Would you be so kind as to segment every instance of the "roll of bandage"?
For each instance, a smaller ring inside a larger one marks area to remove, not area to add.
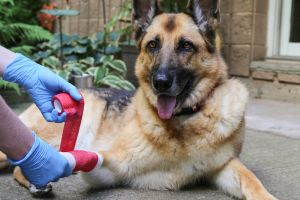
[[[103,157],[99,153],[82,150],[74,150],[76,143],[78,135],[83,114],[84,106],[84,100],[78,101],[73,100],[69,94],[65,93],[61,93],[53,97],[52,102],[53,107],[57,110],[59,114],[66,112],[66,119],[63,131],[60,148],[61,153],[68,161],[71,168],[73,172],[78,171],[89,172],[97,167],[101,167],[103,161]]]

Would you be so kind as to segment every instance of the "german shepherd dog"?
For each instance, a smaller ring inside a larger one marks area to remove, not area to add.
[[[86,104],[77,144],[77,149],[97,151],[104,157],[104,163],[100,169],[91,173],[83,173],[83,178],[93,187],[104,188],[123,185],[131,187],[155,190],[177,190],[200,179],[205,178],[230,195],[240,199],[255,200],[272,200],[277,199],[269,193],[258,179],[238,159],[242,147],[244,135],[244,116],[248,93],[245,87],[239,81],[227,78],[227,67],[221,55],[216,39],[219,20],[219,0],[189,0],[186,13],[162,13],[159,9],[159,3],[154,0],[133,0],[133,6],[134,10],[133,19],[139,53],[135,67],[135,71],[140,87],[133,93],[111,89],[89,90],[82,91]],[[19,116],[27,126],[38,133],[40,137],[55,146],[59,144],[63,125],[46,123],[36,107],[32,106]],[[15,179],[25,186],[29,187],[29,183],[22,175],[20,169],[16,168],[14,172]]]

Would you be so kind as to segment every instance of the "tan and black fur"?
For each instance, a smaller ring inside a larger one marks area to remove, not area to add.
[[[252,200],[272,200],[277,199],[269,194],[258,179],[239,161],[244,135],[244,116],[248,93],[245,87],[239,81],[227,78],[227,67],[215,42],[219,15],[218,10],[219,2],[215,0],[190,0],[186,13],[173,14],[161,13],[157,2],[153,0],[133,0],[134,10],[133,19],[136,31],[136,37],[140,52],[136,62],[135,70],[140,86],[135,93],[107,89],[87,90],[82,91],[86,103],[81,127],[76,148],[96,151],[100,152],[104,157],[103,167],[98,171],[83,174],[83,178],[94,187],[103,188],[124,185],[137,188],[160,190],[177,190],[204,177],[232,196],[243,199]],[[45,140],[53,145],[59,145],[63,124],[47,124],[33,105],[20,116],[26,125],[37,132]],[[169,115],[169,110],[158,114],[158,104],[160,95],[176,96],[176,104],[170,119],[161,119]],[[15,172],[15,178],[25,186],[30,185],[17,168]]]

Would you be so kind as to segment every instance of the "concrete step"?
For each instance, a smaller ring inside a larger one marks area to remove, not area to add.
[[[288,137],[300,139],[300,104],[294,103],[290,103],[277,101],[262,99],[250,99],[247,107],[246,116],[246,128],[252,130],[253,130],[280,135]]]

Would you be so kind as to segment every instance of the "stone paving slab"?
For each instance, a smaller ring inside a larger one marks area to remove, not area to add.
[[[281,200],[296,200],[300,199],[300,140],[290,139],[284,137],[248,130],[246,134],[246,139],[241,159],[257,176],[263,183],[267,189]],[[78,175],[66,178],[54,184],[54,194],[46,199],[69,199],[76,200],[85,199],[89,200],[93,199],[110,200],[118,199],[119,200],[136,200],[143,199],[148,200],[152,199],[159,200],[185,200],[189,199],[202,200],[230,200],[231,198],[219,191],[211,187],[198,185],[194,187],[181,190],[177,192],[167,191],[147,191],[122,188],[103,190],[90,190],[86,184],[82,181]],[[0,172],[0,199],[20,200],[32,198],[30,194],[23,188],[17,184],[7,172]]]

